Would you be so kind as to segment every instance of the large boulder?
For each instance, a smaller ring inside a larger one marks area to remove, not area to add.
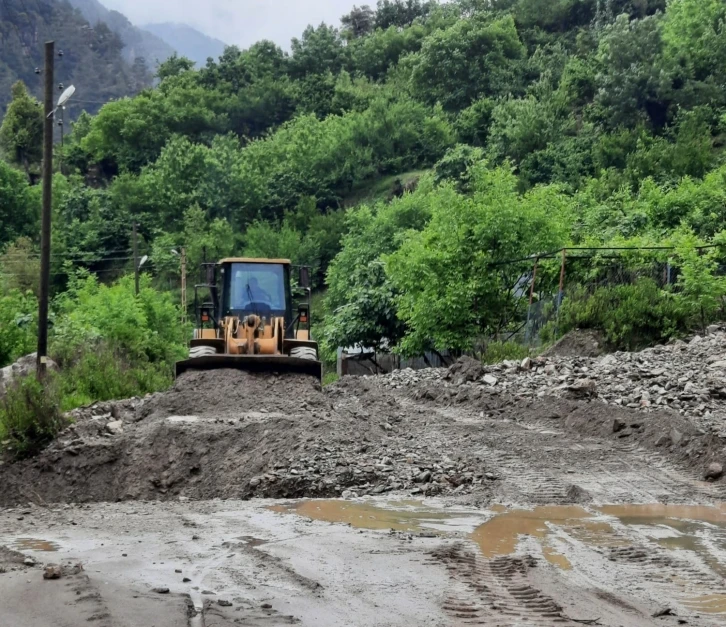
[[[8,387],[14,380],[36,373],[37,352],[21,357],[14,363],[6,367],[0,369],[0,399],[4,394]],[[58,370],[57,364],[48,358],[47,369],[52,370]]]

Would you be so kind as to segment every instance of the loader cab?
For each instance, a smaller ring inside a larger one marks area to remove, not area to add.
[[[290,260],[244,259],[225,259],[220,262],[222,292],[221,297],[222,316],[236,316],[240,318],[253,314],[269,319],[273,317],[282,317],[289,322],[292,318],[292,300],[290,274],[291,264]]]

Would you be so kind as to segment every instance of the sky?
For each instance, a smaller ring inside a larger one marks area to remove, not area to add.
[[[299,37],[308,24],[318,24],[323,21],[337,25],[341,16],[349,12],[357,0],[101,0],[102,4],[123,14],[136,25],[159,22],[179,22],[187,24],[230,45],[245,47],[262,39],[269,39],[288,49],[291,38]],[[358,0],[359,5],[365,4],[376,5],[375,0]]]

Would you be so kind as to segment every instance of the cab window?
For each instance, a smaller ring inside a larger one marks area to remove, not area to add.
[[[283,266],[274,264],[236,263],[231,266],[230,303],[230,309],[242,311],[255,311],[255,306],[263,305],[274,311],[285,311],[285,291],[284,270]]]

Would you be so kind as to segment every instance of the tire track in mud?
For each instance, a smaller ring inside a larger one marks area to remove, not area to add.
[[[561,606],[552,598],[533,586],[528,577],[529,569],[536,565],[536,560],[530,556],[516,557],[505,556],[488,560],[462,544],[458,543],[435,550],[432,554],[433,560],[444,564],[450,575],[452,582],[444,600],[443,607],[452,619],[452,625],[487,625],[501,627],[524,625],[539,627],[577,624],[564,614]]]

